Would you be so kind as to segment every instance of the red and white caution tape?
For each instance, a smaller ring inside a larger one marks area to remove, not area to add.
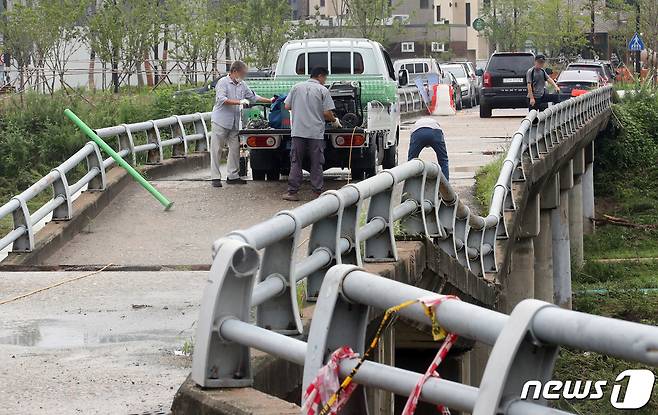
[[[353,383],[346,385],[340,393],[337,393],[341,385],[339,377],[339,364],[344,359],[348,359],[357,358],[358,356],[349,346],[343,346],[332,353],[328,363],[320,369],[314,381],[309,385],[304,394],[302,408],[302,414],[309,415],[316,415],[320,413],[324,402],[328,407],[328,411],[324,412],[327,415],[335,415],[346,403],[357,385]]]

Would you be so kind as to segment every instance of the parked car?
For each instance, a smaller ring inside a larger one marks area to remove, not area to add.
[[[411,59],[400,59],[395,61],[394,64],[395,73],[399,73],[401,69],[405,69],[409,75],[409,83],[413,84],[418,78],[426,79],[428,74],[432,73],[440,76],[441,68],[436,59],[430,58],[413,58]]]
[[[463,64],[457,63],[445,64],[441,66],[443,70],[451,73],[457,79],[461,93],[462,101],[467,108],[470,108],[476,105],[476,100],[475,96],[477,89],[477,82],[475,78],[471,78]]]
[[[479,96],[481,85],[481,77],[478,77],[476,73],[477,72],[475,66],[472,62],[468,61],[452,61],[451,63],[456,63],[462,65],[465,69],[468,75],[471,80],[475,85],[476,89],[475,94],[475,105],[477,105],[479,101]]]
[[[534,64],[534,54],[527,52],[496,52],[491,55],[484,71],[480,70],[478,72],[483,78],[483,82],[480,97],[480,118],[486,118],[491,117],[493,109],[504,108],[524,108],[528,107],[526,73]]]
[[[599,76],[597,72],[588,70],[566,70],[561,72],[557,80],[557,83],[560,88],[560,101],[565,100],[574,96],[578,96],[586,91],[598,88],[600,84],[599,80]]]
[[[575,62],[571,63],[567,66],[567,70],[588,70],[597,72],[601,79],[601,84],[605,85],[614,81],[615,75],[609,62],[588,60],[582,60]]]
[[[453,89],[453,101],[455,104],[455,109],[459,110],[463,109],[463,102],[462,98],[461,89],[459,83],[453,74],[446,70],[442,72],[442,74],[439,79],[440,84],[445,84],[452,85]]]

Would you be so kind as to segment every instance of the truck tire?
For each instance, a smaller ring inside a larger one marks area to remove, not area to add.
[[[264,181],[266,177],[266,171],[264,170],[260,170],[252,169],[252,179],[255,181]]]
[[[279,181],[280,179],[280,171],[277,167],[276,169],[271,169],[266,171],[266,180],[269,181]]]
[[[398,165],[398,147],[397,143],[387,149],[384,149],[384,155],[382,163],[382,167],[385,169],[390,169]]]
[[[376,174],[376,170],[375,166],[370,168],[352,168],[351,170],[351,174],[352,180],[356,181],[360,181],[366,179],[375,175]]]
[[[457,100],[455,104],[456,110],[462,110],[463,108],[463,100],[461,94],[461,92],[460,91],[457,95]]]
[[[468,99],[464,102],[463,103],[463,107],[467,108],[471,108],[472,106],[472,94],[471,96],[469,92],[469,95]],[[462,96],[462,100],[463,102],[463,98]]]
[[[490,118],[492,114],[492,110],[491,107],[481,103],[480,106],[480,118]]]

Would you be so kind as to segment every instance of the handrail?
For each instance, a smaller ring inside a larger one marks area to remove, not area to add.
[[[31,252],[34,248],[34,227],[51,213],[53,221],[68,220],[73,217],[73,199],[77,193],[85,188],[90,191],[103,191],[106,186],[105,171],[115,164],[111,157],[103,159],[100,150],[96,144],[89,141],[78,151],[41,179],[0,207],[0,220],[12,214],[14,228],[7,234],[0,238],[0,250],[12,244],[12,252]],[[117,138],[117,149],[122,158],[128,157],[133,164],[137,163],[137,154],[146,153],[146,164],[159,164],[165,159],[165,148],[172,147],[172,157],[183,157],[194,151],[206,151],[209,147],[210,134],[206,124],[210,119],[210,112],[177,116],[131,124],[102,128],[95,132],[103,138]],[[53,189],[53,197],[31,213],[28,204],[31,200],[51,188]],[[86,164],[86,171],[76,183],[69,183],[71,172],[76,170],[82,164]],[[146,135],[147,144],[134,146],[134,136],[141,133]],[[161,131],[167,129],[171,139],[161,140]]]
[[[364,333],[344,333],[364,327],[361,304],[383,309],[399,300],[432,294],[398,282],[382,283],[376,295],[373,281],[386,279],[354,270],[365,262],[398,260],[395,236],[397,231],[433,239],[441,249],[478,277],[498,271],[497,240],[510,237],[504,211],[517,209],[512,193],[512,182],[525,179],[523,165],[524,157],[533,163],[561,143],[572,140],[575,133],[611,107],[612,87],[604,87],[556,105],[543,112],[531,111],[514,134],[493,192],[491,206],[486,216],[477,215],[462,200],[442,174],[438,164],[415,159],[359,182],[326,192],[319,198],[245,229],[232,232],[213,243],[213,261],[208,284],[204,292],[197,332],[192,378],[203,387],[244,386],[250,383],[248,347],[255,347],[296,363],[305,355],[305,373],[314,372],[327,356],[325,352],[340,346],[327,340],[339,326],[342,331],[333,334],[341,339],[363,339]],[[471,312],[486,313],[479,307],[464,304],[462,312],[445,310],[458,302],[446,302],[438,314],[444,316],[441,324],[463,336],[494,346],[490,376],[506,376],[496,361],[513,365],[517,349],[501,340],[503,333],[511,334],[519,344],[528,341],[535,347],[546,347],[545,354],[536,354],[544,359],[537,367],[552,370],[554,346],[538,346],[536,339],[602,352],[655,365],[658,359],[654,354],[627,350],[607,340],[585,340],[566,338],[566,330],[551,330],[544,324],[549,316],[565,321],[587,321],[597,325],[609,324],[646,339],[645,326],[547,308],[548,304],[532,300],[520,303],[510,317],[486,309],[487,319],[469,318],[465,325],[455,322]],[[308,299],[317,301],[308,344],[284,337],[302,333],[296,284],[305,279]],[[479,414],[487,401],[489,410],[505,407],[491,392],[475,391],[478,400],[457,408]],[[506,413],[546,413],[545,409],[526,401],[507,406]],[[361,383],[400,393],[398,389],[374,376],[356,378]],[[346,274],[362,275],[360,290],[351,290],[346,283]],[[310,227],[307,254],[301,260],[298,251],[303,244],[301,231]],[[448,401],[448,395],[422,395],[429,402]],[[251,325],[251,306],[256,306],[256,326]],[[397,300],[374,304],[372,298],[390,298]],[[414,312],[425,324],[426,318],[419,306]],[[343,324],[331,326],[331,318],[343,318]],[[349,305],[348,310],[336,311],[339,303]],[[333,306],[321,307],[331,297]],[[313,366],[309,366],[310,355],[316,356]],[[378,365],[384,372],[397,370]],[[501,391],[507,384],[505,379],[499,383]]]

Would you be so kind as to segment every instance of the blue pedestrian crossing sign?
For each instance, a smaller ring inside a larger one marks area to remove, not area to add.
[[[645,47],[645,46],[640,35],[636,32],[629,42],[628,45],[628,49],[631,51],[642,51]]]

